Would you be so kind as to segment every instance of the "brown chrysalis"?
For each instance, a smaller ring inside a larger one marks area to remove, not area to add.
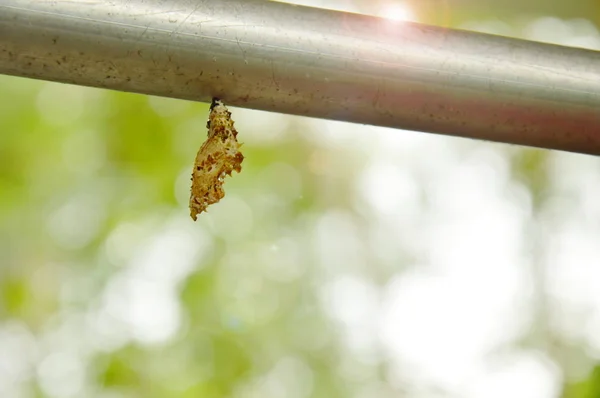
[[[233,170],[240,172],[244,157],[238,149],[242,146],[236,141],[237,134],[231,114],[221,100],[213,98],[207,123],[208,137],[199,150],[196,157],[192,174],[192,182],[189,206],[192,219],[196,221],[197,215],[205,211],[208,206],[219,201],[225,194],[222,186],[226,175],[230,175]]]

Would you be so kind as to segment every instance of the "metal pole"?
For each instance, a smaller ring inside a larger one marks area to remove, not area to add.
[[[230,105],[300,115],[407,129],[600,155],[600,53],[596,52],[364,16],[258,0],[202,0],[56,1],[0,0],[0,73],[82,85],[201,101],[217,96]]]

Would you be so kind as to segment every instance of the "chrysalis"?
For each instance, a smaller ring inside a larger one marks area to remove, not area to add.
[[[207,123],[208,137],[199,150],[196,157],[192,174],[192,182],[189,206],[192,219],[196,221],[197,215],[205,211],[208,206],[219,201],[225,194],[222,186],[226,175],[230,175],[233,170],[240,172],[244,157],[238,149],[242,146],[236,141],[237,134],[231,114],[221,100],[213,98]]]

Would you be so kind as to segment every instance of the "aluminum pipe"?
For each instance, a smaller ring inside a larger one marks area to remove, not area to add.
[[[260,0],[89,0],[65,1],[0,0],[0,73],[68,83],[207,102],[214,95],[235,106],[314,117],[338,120],[600,155],[600,52],[518,40],[495,36]]]

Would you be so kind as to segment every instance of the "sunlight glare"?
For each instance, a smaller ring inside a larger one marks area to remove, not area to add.
[[[409,7],[402,3],[396,3],[394,4],[388,4],[383,7],[380,12],[381,17],[396,21],[415,21],[416,17],[412,11]]]

